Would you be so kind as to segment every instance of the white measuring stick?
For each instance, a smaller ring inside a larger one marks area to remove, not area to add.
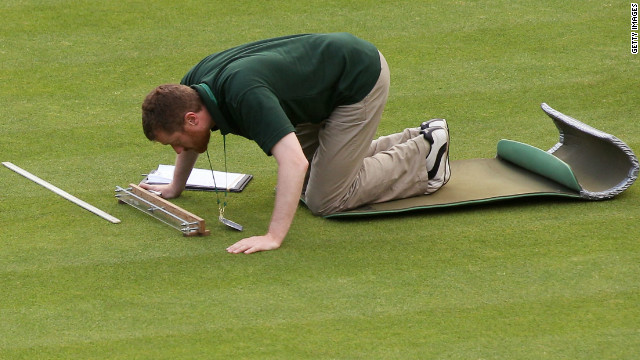
[[[68,193],[38,177],[9,162],[2,162],[3,165],[21,175],[46,188],[62,197],[91,212],[113,223],[120,223],[120,220],[103,211]]]

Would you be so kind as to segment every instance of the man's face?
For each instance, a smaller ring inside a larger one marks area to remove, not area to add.
[[[203,154],[207,149],[210,136],[210,130],[206,128],[199,128],[191,126],[185,126],[182,130],[169,134],[161,130],[156,131],[155,136],[156,141],[164,145],[170,145],[178,155],[179,154],[186,150],[192,150]]]

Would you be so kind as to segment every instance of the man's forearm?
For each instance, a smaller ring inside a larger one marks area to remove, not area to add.
[[[180,191],[184,190],[186,183],[191,172],[194,166],[199,154],[195,151],[190,150],[186,150],[178,154],[176,160],[175,165],[174,178],[173,176],[172,186]]]
[[[294,133],[290,133],[281,140],[272,150],[274,156],[278,164],[277,188],[274,208],[268,233],[281,242],[287,234],[293,220],[299,201],[306,173],[309,165],[304,155],[297,139]]]
[[[288,232],[293,220],[299,202],[307,167],[304,162],[296,164],[290,164],[290,166],[279,166],[278,171],[277,191],[276,194],[274,208],[268,232],[276,239],[282,241]]]

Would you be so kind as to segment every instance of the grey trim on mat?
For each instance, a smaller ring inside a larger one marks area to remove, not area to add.
[[[541,103],[541,107],[544,112],[552,118],[560,133],[559,142],[546,152],[553,154],[563,147],[565,143],[567,133],[573,131],[574,135],[579,134],[579,136],[586,135],[614,145],[617,149],[627,157],[629,162],[629,169],[626,177],[621,178],[618,184],[606,190],[593,191],[583,188],[580,194],[582,198],[590,200],[600,200],[612,198],[627,189],[637,179],[640,167],[638,159],[630,147],[617,137],[594,128],[580,121],[556,111],[545,103]]]

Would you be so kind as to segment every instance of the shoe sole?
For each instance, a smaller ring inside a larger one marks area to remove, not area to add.
[[[425,131],[425,136],[428,136],[431,140],[432,148],[427,157],[428,183],[428,193],[434,192],[444,185],[449,181],[451,175],[448,154],[450,140],[447,128],[431,126],[431,127],[426,128],[430,130]],[[442,163],[444,158],[444,164]]]

